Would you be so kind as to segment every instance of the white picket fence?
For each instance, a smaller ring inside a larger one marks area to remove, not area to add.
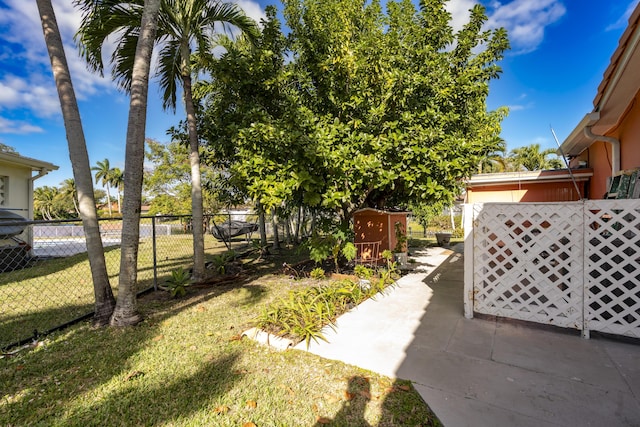
[[[588,338],[589,330],[640,338],[640,200],[591,200],[582,202],[558,203],[492,203],[465,205],[465,316],[472,317],[474,312],[578,329]]]

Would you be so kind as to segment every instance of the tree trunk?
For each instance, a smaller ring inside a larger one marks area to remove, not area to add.
[[[192,207],[193,239],[194,260],[193,273],[193,280],[198,281],[204,279],[204,269],[205,265],[204,258],[203,208],[199,150],[199,145],[195,112],[192,95],[191,82],[191,78],[190,74],[184,74],[183,79],[184,96],[185,102],[190,147],[191,185]]]
[[[112,217],[111,196],[110,198],[110,187],[108,183],[106,185],[107,199],[108,203],[108,207],[109,217]]]
[[[153,48],[158,15],[161,0],[145,0],[140,32],[136,49],[132,79],[126,143],[123,209],[123,222],[121,248],[121,259],[117,305],[111,318],[111,325],[118,326],[135,325],[142,320],[137,308],[137,295],[136,295],[140,213],[142,198],[143,168],[148,86],[151,57]]]
[[[273,245],[273,249],[276,250],[280,248],[280,243],[279,239],[278,226],[277,217],[274,209],[272,212],[273,240],[274,238]]]
[[[262,250],[267,247],[266,223],[264,208],[259,201],[256,205],[257,211],[258,209],[259,221],[260,243]]]
[[[454,231],[456,229],[454,215],[454,210],[453,206],[450,206],[449,210],[450,212],[450,214],[451,226]]]
[[[77,217],[80,217],[80,212],[78,202],[78,198],[77,194],[73,194],[72,197],[74,208],[75,212]],[[94,212],[95,210],[95,202],[94,204]],[[86,152],[86,148],[85,146],[85,150]]]
[[[60,34],[51,0],[36,0],[42,24],[44,36],[60,101],[69,149],[69,154],[74,176],[78,198],[78,210],[82,220],[93,283],[95,303],[94,324],[101,326],[106,325],[114,309],[115,302],[108,276],[94,198],[92,175],[80,115]]]
[[[294,241],[296,244],[300,242],[300,237],[303,218],[303,208],[301,205],[298,209],[297,214],[297,220],[295,228]]]
[[[291,245],[292,241],[291,224],[291,219],[290,217],[285,219],[284,224],[285,241],[287,245]]]

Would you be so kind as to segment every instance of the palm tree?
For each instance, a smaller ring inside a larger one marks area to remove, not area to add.
[[[95,304],[94,323],[101,326],[108,322],[114,310],[115,302],[108,277],[93,192],[93,186],[90,166],[82,124],[60,33],[51,0],[36,0],[41,21],[45,40],[58,93],[66,132],[70,156],[78,198],[78,207],[82,220],[93,283]]]
[[[541,150],[540,144],[530,144],[532,145],[516,148],[511,150],[510,157],[511,161],[515,164],[516,168],[531,171],[562,168],[562,163],[559,158],[549,158],[549,156],[556,154],[556,150],[552,148]]]
[[[77,217],[80,217],[80,214],[77,201],[77,191],[74,178],[68,178],[61,183],[60,191],[63,196],[68,199],[69,197],[72,200],[75,212]]]
[[[216,24],[231,24],[253,38],[258,36],[258,26],[235,4],[209,0],[162,0],[156,40],[162,46],[159,56],[159,68],[158,73],[163,94],[163,107],[175,110],[177,93],[179,84],[183,88],[189,138],[192,188],[192,209],[194,260],[193,277],[197,280],[204,276],[204,251],[203,210],[199,148],[199,140],[196,125],[196,115],[192,93],[192,70],[191,54],[196,51],[201,58],[210,55],[213,48],[211,34],[216,30]],[[81,26],[78,35],[82,53],[90,64],[97,70],[103,71],[102,54],[103,43],[108,36],[115,33],[121,34],[111,59],[114,77],[126,90],[130,87],[132,63],[131,37],[138,32],[139,20],[128,10],[114,7],[103,11],[105,15],[86,20]]]
[[[119,168],[116,167],[111,170],[111,176],[110,183],[112,188],[116,189],[117,193],[117,197],[118,213],[120,214],[122,213],[121,204],[121,196],[124,185],[124,175],[123,171]]]
[[[109,160],[105,158],[102,162],[98,161],[95,166],[90,169],[95,172],[95,179],[96,185],[99,181],[106,189],[107,195],[107,200],[109,216],[112,216],[111,200],[110,191],[110,182],[111,184],[113,170],[111,169]]]
[[[56,197],[58,194],[58,189],[54,187],[46,186],[35,188],[34,191],[34,208],[40,215],[44,219],[49,221],[54,219],[56,208]]]
[[[123,219],[121,245],[121,259],[117,302],[110,323],[115,326],[124,326],[137,324],[142,319],[137,309],[136,293],[138,248],[139,244],[140,208],[142,200],[142,190],[147,101],[151,58],[156,35],[156,31],[161,0],[137,0],[130,2],[120,2],[112,0],[76,0],[76,4],[81,6],[84,13],[78,36],[81,42],[81,49],[93,69],[102,71],[101,49],[103,40],[113,31],[103,32],[106,27],[116,30],[125,29],[120,35],[119,43],[112,59],[121,64],[120,60],[127,61],[128,77],[127,89],[130,94],[130,103],[126,136],[125,167],[126,171],[122,211]],[[129,26],[116,23],[122,18]],[[97,49],[90,52],[87,46]]]

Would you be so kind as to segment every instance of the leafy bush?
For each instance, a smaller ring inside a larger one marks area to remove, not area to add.
[[[289,292],[288,296],[279,300],[264,308],[255,322],[256,327],[278,335],[287,337],[299,341],[305,341],[308,347],[312,339],[316,341],[320,339],[327,341],[321,332],[322,328],[328,325],[332,327],[337,317],[366,299],[376,294],[380,290],[377,285],[364,290],[359,284],[349,280],[342,280],[326,285],[302,289]]]
[[[394,225],[395,230],[396,244],[394,250],[394,252],[398,253],[405,252],[405,245],[407,242],[407,238],[406,231],[403,226],[403,224],[398,220]]]
[[[171,272],[171,277],[165,281],[165,284],[158,287],[164,290],[170,292],[171,296],[175,298],[184,296],[186,293],[186,287],[191,284],[191,279],[189,271],[179,267]]]
[[[363,279],[367,279],[365,280],[371,279],[374,273],[373,269],[368,267],[364,265],[359,264],[354,266],[354,273],[358,278]]]
[[[324,279],[325,277],[325,272],[322,268],[318,267],[316,268],[314,268],[310,273],[310,277],[317,280]]]
[[[357,255],[357,249],[355,245],[351,242],[347,242],[342,248],[342,254],[348,262],[349,262],[355,259]]]
[[[219,254],[214,255],[212,258],[212,262],[213,268],[217,273],[221,274],[225,274],[227,270],[227,264],[235,260],[236,256],[235,251],[229,249],[229,251]]]
[[[326,235],[315,234],[307,243],[309,247],[310,258],[318,264],[331,256],[334,262],[336,272],[339,272],[339,259],[341,255],[349,261],[355,259],[357,252],[355,245],[351,243],[349,234],[341,230],[336,230]]]

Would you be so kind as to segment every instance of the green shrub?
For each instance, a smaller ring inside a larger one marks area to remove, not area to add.
[[[372,286],[365,290],[359,284],[349,280],[342,280],[325,285],[307,288],[289,292],[288,296],[277,301],[264,308],[255,321],[256,327],[281,336],[285,336],[298,341],[305,341],[308,347],[312,339],[316,341],[320,339],[327,341],[320,330],[327,325],[332,327],[337,317],[380,291],[379,286]]]
[[[351,242],[346,242],[342,249],[342,254],[348,262],[350,262],[356,258],[357,254],[357,249],[355,245]]]
[[[358,278],[363,279],[370,280],[374,273],[373,269],[368,267],[364,265],[359,264],[354,266],[354,273]]]
[[[191,284],[191,279],[189,271],[179,267],[171,272],[171,277],[165,281],[164,285],[158,286],[162,289],[171,293],[171,296],[175,298],[184,296],[186,293],[186,287]]]
[[[310,273],[310,277],[317,280],[320,280],[325,278],[325,272],[322,268],[318,267],[316,268],[314,268]]]
[[[220,274],[225,274],[227,269],[227,264],[235,260],[236,255],[234,250],[230,250],[223,253],[214,255],[212,258],[213,269]]]

